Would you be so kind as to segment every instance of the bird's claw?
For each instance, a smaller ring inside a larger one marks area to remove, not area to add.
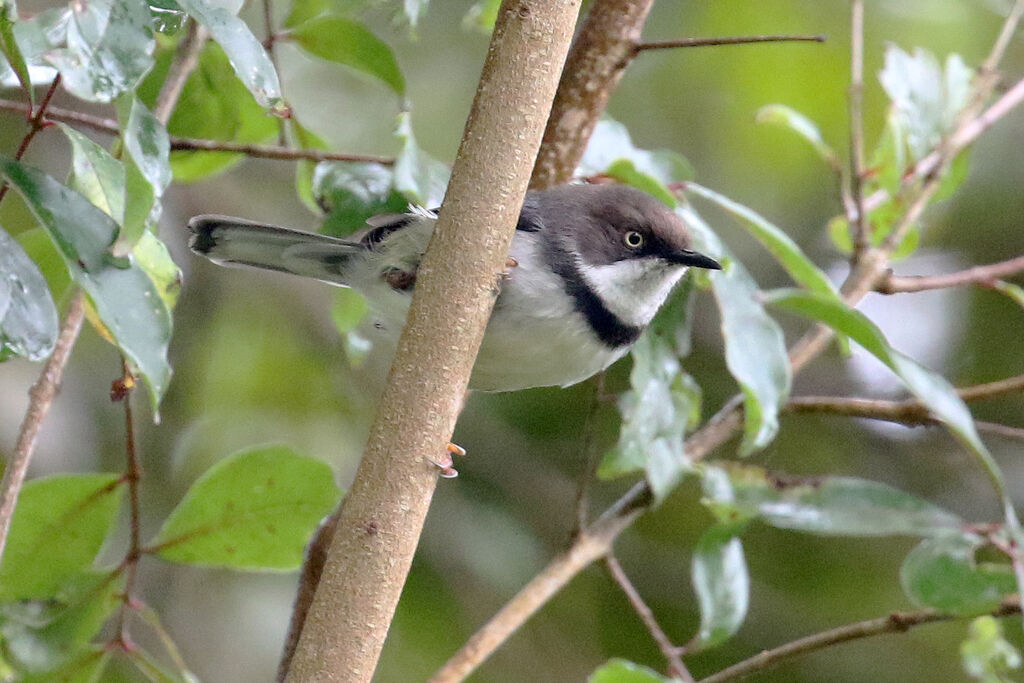
[[[441,470],[439,475],[443,478],[455,478],[459,475],[457,471],[453,466],[453,455],[462,456],[466,456],[466,450],[456,444],[449,442],[446,447],[445,452],[439,460],[432,460],[433,464]]]

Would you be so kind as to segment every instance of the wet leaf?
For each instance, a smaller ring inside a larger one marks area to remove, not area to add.
[[[335,507],[340,495],[329,466],[312,458],[301,456],[284,447],[270,446],[242,451],[226,458],[212,467],[195,482],[169,517],[151,544],[159,548],[158,555],[167,560],[187,564],[250,570],[292,570],[300,567],[304,548],[319,521]]]
[[[66,46],[46,52],[46,59],[61,72],[63,86],[76,96],[89,101],[110,102],[122,93],[134,89],[153,65],[154,38],[151,18],[146,4],[131,0],[93,0],[87,3],[71,3],[71,18],[66,25]]]
[[[692,562],[692,580],[701,615],[701,621],[698,633],[690,647],[690,651],[713,647],[727,640],[736,633],[745,620],[749,604],[750,580],[741,542],[737,535],[743,526],[721,525],[708,529],[702,536],[695,547]]]
[[[959,615],[976,615],[990,611],[999,605],[1004,599],[1017,591],[1017,584],[1010,565],[976,561],[974,554],[982,546],[982,539],[973,535],[949,534],[935,538],[926,539],[908,554],[901,568],[900,577],[905,592],[916,604]]]
[[[133,95],[126,95],[118,99],[118,115],[122,133],[123,147],[125,151],[125,180],[126,188],[124,222],[117,241],[112,250],[115,255],[123,256],[132,250],[148,227],[156,224],[160,214],[159,200],[171,179],[169,160],[169,139],[166,129],[146,107]]]
[[[765,446],[773,439],[778,429],[778,411],[788,397],[791,385],[791,371],[782,332],[778,325],[765,311],[755,282],[743,266],[736,260],[695,211],[690,206],[679,206],[677,213],[691,230],[695,248],[721,262],[724,270],[710,274],[711,285],[720,313],[728,369],[743,389],[745,423],[741,454],[748,454]]]
[[[105,149],[80,132],[63,123],[57,124],[72,144],[72,170],[70,185],[119,223],[123,220],[125,195],[125,174],[123,165]]]
[[[405,93],[405,81],[391,48],[360,23],[335,15],[315,17],[296,27],[288,34],[289,38],[311,54],[326,60],[347,66],[384,82],[401,97]],[[406,8],[411,3],[418,5],[421,0],[406,0]]]
[[[169,381],[171,370],[166,357],[171,331],[171,316],[156,287],[131,256],[116,260],[108,252],[119,230],[114,220],[82,195],[40,171],[0,155],[0,172],[20,194],[58,247],[74,280],[86,291],[103,323],[113,336],[122,351],[149,386],[154,413]]]
[[[0,52],[6,59],[8,64],[14,71],[31,106],[35,105],[34,92],[28,66],[16,39],[14,31],[14,26],[18,19],[16,9],[13,3],[0,3]]]
[[[52,296],[42,273],[18,242],[0,227],[0,360],[13,354],[35,361],[48,357],[53,350],[58,332],[58,315]]]
[[[116,519],[123,491],[115,474],[82,474],[78,475],[56,475],[27,482],[22,491],[11,524],[11,530],[0,569],[0,600],[44,599],[53,597],[67,580],[91,565]]]
[[[211,0],[177,0],[179,6],[209,30],[212,37],[222,47],[238,77],[260,105],[275,112],[282,111],[284,107],[278,75],[270,59],[259,40],[254,36],[244,21]]]

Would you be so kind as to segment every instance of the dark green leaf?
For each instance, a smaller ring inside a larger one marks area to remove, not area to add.
[[[15,73],[30,104],[34,106],[34,92],[27,64],[15,36],[14,27],[17,20],[17,12],[13,3],[0,3],[0,53],[6,58],[8,63]]]
[[[880,536],[885,535],[914,535],[927,536],[947,534],[960,528],[963,522],[958,516],[911,495],[882,483],[849,477],[799,477],[772,474],[759,467],[732,464],[705,468],[704,489],[710,505],[725,519],[747,519],[758,517],[768,524],[781,528],[826,535]]]
[[[394,187],[405,196],[408,201],[431,210],[441,205],[446,190],[450,175],[448,166],[430,156],[420,149],[413,134],[411,117],[408,111],[400,114],[396,137],[402,142],[402,149],[394,166]]]
[[[166,521],[152,544],[159,547],[159,556],[171,561],[195,565],[264,570],[291,570],[300,567],[304,547],[319,521],[333,509],[339,497],[330,468],[318,460],[298,455],[284,447],[272,446],[243,451],[226,458],[214,466],[196,481]]]
[[[119,228],[112,218],[91,203],[88,199],[42,172],[0,155],[0,172],[22,196],[59,248],[73,277],[88,294],[100,318],[128,359],[143,377],[150,389],[154,412],[170,379],[171,370],[167,360],[167,351],[171,330],[171,316],[157,289],[147,274],[134,262],[134,258],[114,259],[108,252]]]
[[[669,342],[659,335],[649,333],[641,336],[632,350],[633,366],[630,377],[631,390],[622,395],[619,402],[622,420],[618,443],[603,459],[598,471],[599,476],[608,478],[643,469],[656,500],[660,500],[676,486],[690,465],[683,448],[685,431],[692,408],[687,395],[677,386],[680,376],[680,364]]]
[[[915,603],[958,615],[976,615],[995,609],[1003,599],[1018,591],[1016,581],[1010,564],[998,564],[976,561],[974,554],[983,542],[974,535],[950,534],[925,540],[908,554],[901,568],[901,582],[906,593]]]
[[[55,344],[58,330],[57,311],[48,286],[39,269],[18,243],[0,227],[0,360],[12,354],[22,356],[35,361],[49,356]]]
[[[5,646],[18,668],[35,675],[19,680],[68,681],[85,681],[71,664],[78,664],[88,669],[87,662],[94,662],[94,650],[87,645],[98,633],[103,625],[121,603],[121,594],[124,588],[122,575],[93,571],[71,576],[55,595],[44,601],[11,602],[0,607],[0,630]]]
[[[151,19],[147,5],[136,0],[93,0],[87,3],[71,3],[72,16],[67,25],[66,46],[48,51],[45,58],[60,70],[64,87],[76,96],[89,101],[109,102],[122,93],[134,89],[152,66],[155,43]]]
[[[37,266],[45,279],[53,299],[57,301],[61,300],[71,286],[72,282],[65,261],[46,230],[40,226],[21,232],[16,239],[26,253]]]
[[[72,145],[72,172],[70,182],[70,186],[86,197],[95,205],[119,223],[123,220],[125,196],[125,173],[123,165],[105,149],[78,131],[63,123],[59,123],[60,128]]]
[[[837,154],[824,140],[816,124],[803,114],[790,107],[780,104],[769,104],[758,110],[755,116],[755,121],[760,124],[766,123],[781,126],[793,132],[809,143],[818,154],[830,167],[837,168],[839,163]]]
[[[296,27],[287,35],[307,52],[323,59],[344,65],[383,81],[400,96],[405,94],[405,81],[391,48],[360,23],[338,16],[318,16]]]
[[[284,107],[278,76],[274,66],[259,40],[254,36],[244,21],[211,0],[177,0],[180,7],[209,30],[214,40],[220,44],[239,78],[260,105],[273,111],[283,111]]]
[[[680,206],[677,213],[691,230],[695,248],[719,260],[724,271],[712,273],[710,279],[721,316],[727,366],[742,388],[745,399],[745,426],[741,454],[748,454],[769,444],[778,430],[778,410],[788,397],[791,384],[791,371],[782,332],[778,325],[764,310],[756,284],[741,263],[735,259],[694,210],[688,206]]]
[[[666,679],[649,668],[621,659],[612,659],[592,673],[587,679],[587,683],[670,683],[670,679]]]
[[[366,228],[365,220],[379,214],[400,213],[406,210],[408,202],[404,196],[394,188],[394,174],[391,168],[376,163],[354,162],[323,162],[316,165],[312,180],[312,194],[317,205],[328,213],[319,231],[333,236],[344,237]]]
[[[91,564],[115,521],[123,491],[115,474],[83,474],[79,475],[56,475],[32,481],[24,486],[12,520],[10,535],[0,569],[0,600],[42,599],[54,597],[61,585]]]
[[[1016,677],[1010,675],[1012,670],[1021,669],[1022,659],[1020,653],[1004,636],[1002,626],[996,618],[986,615],[974,619],[968,627],[968,637],[961,643],[960,650],[964,670],[969,676],[984,683],[1013,683]]]
[[[736,534],[742,529],[732,525],[723,525],[710,528],[704,533],[694,549],[692,561],[692,580],[700,609],[701,621],[699,631],[690,647],[705,649],[722,643],[736,633],[745,620],[749,603],[750,580],[740,539]]]

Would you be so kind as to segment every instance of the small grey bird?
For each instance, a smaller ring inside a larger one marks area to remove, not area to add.
[[[646,328],[688,267],[720,269],[718,261],[691,250],[687,231],[681,220],[659,200],[626,185],[598,185],[566,185],[527,194],[510,251],[510,273],[501,280],[499,293],[470,381],[470,388],[486,391],[510,391],[541,386],[567,386],[585,380],[620,359]],[[367,220],[369,228],[357,242],[215,215],[197,216],[190,221],[192,250],[219,264],[251,266],[294,274],[352,288],[364,295],[372,309],[366,332],[378,347],[394,352],[411,300],[418,266],[436,220],[436,213],[411,206],[409,213],[378,216]]]

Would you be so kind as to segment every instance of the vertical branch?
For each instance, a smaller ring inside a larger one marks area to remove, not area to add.
[[[127,613],[134,603],[133,595],[136,581],[138,562],[141,555],[141,540],[139,487],[141,472],[137,454],[133,412],[131,406],[131,395],[136,385],[136,381],[126,360],[122,358],[122,375],[114,383],[111,390],[111,400],[123,402],[125,417],[125,472],[122,479],[127,483],[129,503],[129,547],[122,564],[125,574],[125,586],[119,613],[113,642],[126,651],[132,647],[127,628]]]
[[[595,126],[626,67],[635,56],[644,23],[654,0],[595,0],[567,59],[530,183],[531,188],[541,189],[569,181],[578,165]]]
[[[198,64],[200,54],[208,36],[206,29],[198,24],[194,19],[189,19],[187,33],[178,46],[168,74],[157,97],[153,112],[155,117],[166,126],[179,99],[188,78]]]
[[[851,82],[849,88],[849,115],[850,137],[851,177],[852,196],[855,209],[855,221],[851,225],[854,248],[852,257],[855,263],[870,245],[870,229],[865,207],[863,186],[865,166],[863,115],[863,100],[864,84],[863,77],[864,7],[863,0],[851,0]]]
[[[579,7],[579,0],[503,0],[438,223],[418,271],[413,299],[385,390],[354,483],[343,500],[327,560],[287,676],[288,681],[370,681],[412,560],[437,479],[436,461],[449,440],[494,301],[496,281],[501,275]]]

